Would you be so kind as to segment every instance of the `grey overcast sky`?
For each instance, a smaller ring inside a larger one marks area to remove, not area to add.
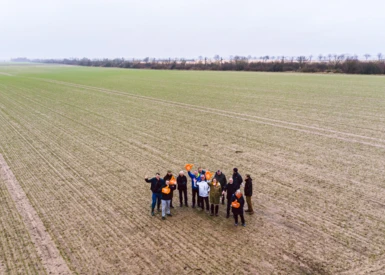
[[[47,58],[82,57],[96,58],[109,57],[141,58],[146,57],[183,57],[188,58],[202,56],[212,57],[216,54],[226,57],[233,55],[257,56],[266,55],[313,55],[333,53],[345,53],[362,55],[368,53],[375,55],[379,52],[385,53],[385,0],[271,0],[265,1],[240,0],[236,1],[220,0],[55,0],[0,0],[0,59],[8,59],[12,57]]]

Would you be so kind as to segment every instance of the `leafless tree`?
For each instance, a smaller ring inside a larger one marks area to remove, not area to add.
[[[309,55],[309,62],[311,62],[313,57],[313,55]]]
[[[378,57],[378,61],[381,61],[383,57],[382,53],[378,53],[377,56]]]
[[[371,55],[367,53],[365,55],[364,53],[364,57],[366,58],[366,62],[371,56]]]
[[[330,64],[332,58],[332,54],[328,54],[328,60]]]
[[[318,57],[319,62],[322,62],[323,58],[323,55],[321,54],[319,54]]]
[[[262,57],[262,58],[265,63],[268,59],[269,60],[270,57],[267,55],[265,56]]]
[[[307,62],[309,60],[304,56],[298,56],[297,59],[298,63],[302,64],[303,63]]]

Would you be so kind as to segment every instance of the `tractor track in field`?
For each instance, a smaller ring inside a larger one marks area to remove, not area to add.
[[[105,205],[105,202],[98,196],[94,196],[98,194],[98,192],[94,190],[93,185],[84,178],[74,169],[73,165],[80,167],[82,165],[77,162],[76,158],[72,158],[71,161],[73,161],[72,166],[61,158],[66,156],[63,151],[60,153],[62,157],[53,151],[49,152],[56,157],[62,164],[62,166],[68,167],[74,174],[70,176],[75,182],[80,179],[84,182],[88,182],[88,188],[78,188],[73,185],[71,198],[72,197],[77,194],[80,199],[84,198],[84,196],[89,199],[83,200],[88,204],[87,210],[90,206],[92,212],[97,212],[95,207],[98,205]],[[127,240],[127,236],[123,232],[119,232],[118,228],[111,222],[119,218],[119,217],[115,215],[113,210],[111,207],[108,211],[109,218],[106,216],[104,219],[104,223],[108,228],[105,232],[112,232],[111,229],[119,233],[119,235],[124,237],[116,237],[110,242],[113,243],[117,240],[122,240],[126,239],[129,244],[133,240]],[[53,162],[46,159],[46,163],[53,168]],[[62,174],[57,175],[64,180],[69,177]],[[148,262],[145,257],[141,260],[148,263],[146,264],[151,267],[151,262]],[[96,219],[90,213],[88,217],[91,221]],[[39,135],[34,138],[34,140],[39,140],[43,135]],[[38,150],[34,148],[37,154],[42,154]],[[112,183],[110,187],[116,190],[116,188]],[[124,243],[119,244],[123,250]],[[68,197],[68,194],[63,194],[63,197]],[[123,258],[120,258],[121,262],[124,263]],[[29,125],[27,121],[24,125]],[[74,198],[74,202],[79,200]],[[102,235],[100,235],[100,239],[103,239]],[[94,169],[93,174],[97,173]],[[142,266],[143,270],[146,266]],[[17,132],[16,128],[13,129]],[[79,203],[78,206],[82,206]],[[101,228],[97,229],[101,231]],[[72,186],[73,184],[68,185]]]
[[[107,89],[73,83],[39,78],[31,78],[33,79],[51,83],[92,90],[107,93],[136,98],[178,107],[188,108],[197,111],[215,114],[238,119],[257,123],[306,133],[331,138],[338,139],[346,142],[357,143],[364,145],[385,149],[385,140],[377,138],[360,135],[323,128],[296,123],[273,119],[252,115],[245,114],[229,111],[198,106],[194,105],[166,100],[158,99],[151,97],[137,95],[130,93]],[[364,140],[368,140],[376,142],[376,143],[369,142]],[[356,140],[361,138],[362,140]]]
[[[35,245],[37,251],[48,274],[71,274],[71,273],[66,263],[47,231],[43,223],[35,210],[30,203],[25,193],[19,184],[3,156],[0,154],[1,177],[3,178],[7,186],[9,192],[16,205],[18,211],[22,217],[25,224],[30,234],[32,240]]]

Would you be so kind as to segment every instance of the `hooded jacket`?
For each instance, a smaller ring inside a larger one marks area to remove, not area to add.
[[[218,181],[216,185],[212,184],[214,183],[212,182],[209,183],[210,189],[210,204],[220,204],[220,200],[222,193],[222,188],[220,183]]]

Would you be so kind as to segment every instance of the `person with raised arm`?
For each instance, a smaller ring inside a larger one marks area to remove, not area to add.
[[[156,173],[156,176],[150,179],[148,179],[148,176],[145,176],[145,181],[149,183],[151,183],[150,189],[152,192],[152,200],[151,211],[151,215],[154,216],[154,211],[157,200],[158,200],[158,205],[157,210],[160,211],[159,206],[160,206],[160,202],[162,198],[162,194],[161,190],[163,183],[164,185],[164,180],[160,178],[160,173]]]
[[[201,179],[201,175],[204,175],[205,177],[206,169],[205,171],[202,167],[198,167],[198,179]],[[204,179],[206,180],[206,176]]]
[[[193,173],[190,171],[188,171],[188,174],[191,179],[192,193],[192,208],[195,208],[196,200],[197,198],[197,205],[199,208],[200,204],[199,193],[199,188],[197,184],[195,183],[199,180],[198,179],[200,180],[198,171],[194,171],[194,173]]]

